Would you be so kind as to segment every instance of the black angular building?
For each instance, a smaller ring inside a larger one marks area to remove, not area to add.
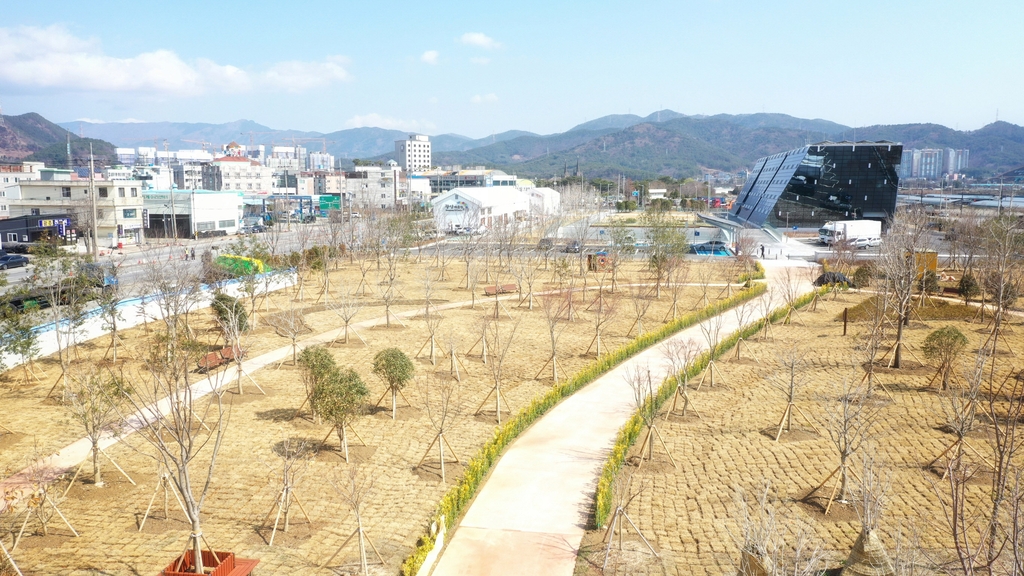
[[[760,227],[768,224],[776,227],[793,226],[818,226],[829,220],[886,219],[893,214],[896,204],[899,168],[903,145],[889,142],[863,142],[823,142],[762,158],[757,161],[730,213],[730,220],[749,226]]]

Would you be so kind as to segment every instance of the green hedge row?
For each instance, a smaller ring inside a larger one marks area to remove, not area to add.
[[[664,325],[657,330],[641,335],[615,351],[600,358],[577,373],[572,378],[557,385],[497,428],[494,435],[465,466],[464,473],[457,484],[447,491],[438,505],[437,518],[446,528],[451,528],[472,498],[503,450],[536,420],[559,402],[627,359],[674,334],[764,293],[766,288],[765,284],[757,283],[736,293],[731,297],[714,303],[696,312],[692,312]],[[416,548],[403,564],[402,573],[407,576],[414,576],[435,544],[435,537],[431,533],[421,536]]]
[[[737,282],[742,283],[748,282],[752,280],[756,280],[765,279],[766,275],[766,272],[763,266],[759,261],[754,261],[754,271],[750,273],[743,273],[738,276]]]
[[[599,479],[595,496],[595,523],[597,527],[603,527],[612,511],[613,499],[612,489],[615,478],[625,461],[629,450],[642,431],[643,424],[639,409],[621,429]],[[735,346],[741,338],[745,339],[757,334],[763,329],[765,320],[762,318],[734,332],[719,343],[714,352],[715,359]],[[666,378],[655,395],[646,401],[655,403],[658,409],[676,393],[677,378],[673,375]],[[694,359],[685,372],[687,378],[693,378],[700,374],[708,365],[712,357],[710,351],[705,351]],[[769,316],[769,321],[775,323],[783,319],[786,315],[789,308],[785,306],[774,310]],[[798,298],[794,304],[796,308],[804,307],[812,301],[815,293],[813,291]],[[817,290],[821,294],[827,293],[827,287]]]

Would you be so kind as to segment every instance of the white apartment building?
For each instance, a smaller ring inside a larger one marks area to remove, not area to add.
[[[278,172],[288,171],[297,172],[305,169],[307,152],[305,148],[300,146],[272,146],[271,154],[267,161],[267,166]]]
[[[236,191],[248,194],[269,194],[274,187],[274,169],[263,165],[254,160],[238,156],[226,156],[217,159],[203,167],[202,185],[197,188],[216,191]]]
[[[311,171],[330,171],[334,169],[335,163],[335,157],[332,155],[325,152],[311,152],[308,156],[308,162],[307,169]]]
[[[16,184],[22,181],[38,180],[41,178],[40,171],[45,168],[45,164],[41,162],[24,162],[20,165],[0,165],[0,190],[10,185]]]
[[[41,169],[39,180],[24,181],[0,190],[0,218],[52,214],[67,214],[78,229],[87,230],[92,219],[92,203],[89,192],[90,184],[87,179],[73,180],[69,170]],[[137,180],[96,180],[93,184],[97,193],[96,197],[97,233],[101,246],[115,246],[119,243],[134,243],[141,240],[143,223],[142,202],[142,182]]]
[[[432,159],[431,144],[428,136],[417,134],[410,134],[407,140],[395,140],[395,153],[397,157],[397,161],[401,168],[407,172],[425,170],[429,170],[432,164]]]

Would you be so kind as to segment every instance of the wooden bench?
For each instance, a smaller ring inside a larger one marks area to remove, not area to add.
[[[506,284],[502,285],[486,286],[484,289],[485,295],[490,296],[518,292],[518,286],[515,284]]]
[[[242,349],[236,357],[234,346],[228,346],[219,350],[208,353],[198,360],[197,372],[206,373],[225,364],[235,361],[239,358],[245,358],[246,352]]]

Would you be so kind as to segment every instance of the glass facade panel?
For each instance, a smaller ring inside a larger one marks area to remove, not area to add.
[[[856,143],[821,143],[764,158],[757,161],[731,213],[732,218],[758,227],[767,223],[777,226],[818,226],[829,220],[869,218],[880,219],[889,217],[894,212],[898,182],[898,168],[902,155],[902,145],[885,142],[875,143],[860,142]]]

